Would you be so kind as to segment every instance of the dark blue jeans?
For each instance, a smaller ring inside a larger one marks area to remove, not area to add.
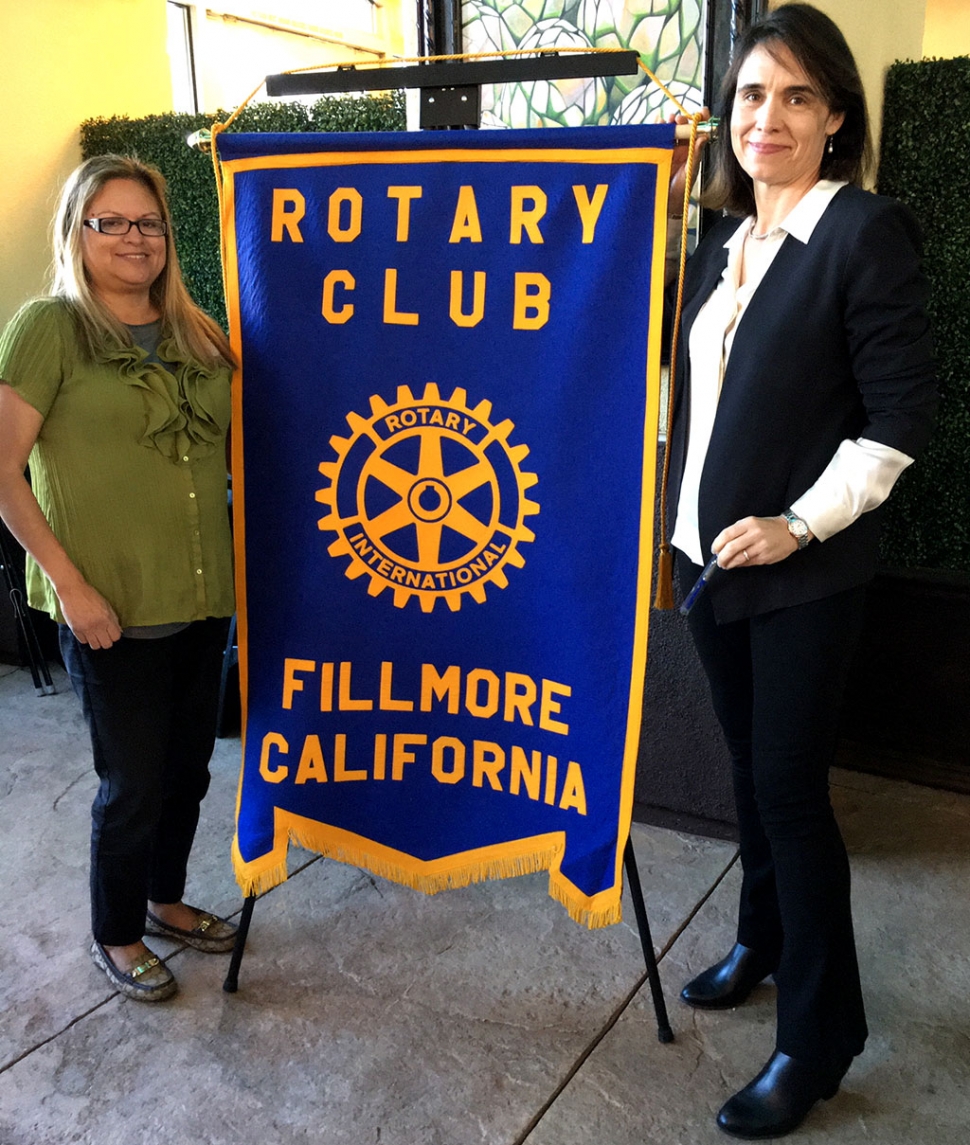
[[[187,864],[198,821],[200,804],[209,786],[208,765],[214,744],[221,664],[229,620],[209,619],[192,623],[181,632],[157,640],[121,639],[109,649],[94,650],[76,640],[67,625],[59,627],[61,652],[90,731],[95,769],[101,782],[92,807],[91,872],[92,933],[97,941],[110,946],[132,944],[143,937],[147,900],[168,904],[182,900]]]
[[[737,941],[777,962],[777,1050],[819,1066],[837,1066],[863,1049],[867,1032],[851,914],[849,861],[829,797],[828,774],[836,753],[841,705],[848,670],[863,624],[865,586],[729,624],[716,624],[708,593],[717,591],[714,583],[689,613],[689,626],[711,688],[713,704],[731,755],[743,874]],[[701,570],[679,554],[678,565],[681,586],[691,586]],[[722,575],[743,577],[743,568]]]

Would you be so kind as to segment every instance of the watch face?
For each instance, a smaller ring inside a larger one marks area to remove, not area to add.
[[[808,527],[806,522],[793,515],[786,515],[789,531],[791,535],[797,538],[802,538],[806,536],[808,532]]]

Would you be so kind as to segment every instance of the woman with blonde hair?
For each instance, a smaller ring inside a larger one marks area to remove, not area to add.
[[[182,901],[187,863],[208,782],[226,626],[234,609],[225,452],[230,413],[231,350],[221,329],[191,301],[178,267],[163,176],[132,157],[98,156],[83,162],[66,181],[55,218],[53,284],[49,296],[26,303],[0,336],[0,515],[28,553],[27,576],[29,603],[58,621],[62,655],[88,725],[100,784],[92,807],[91,876],[93,959],[120,993],[142,1001],[163,1001],[178,988],[170,971],[144,944],[144,935],[162,935],[208,953],[231,950],[235,927]]]

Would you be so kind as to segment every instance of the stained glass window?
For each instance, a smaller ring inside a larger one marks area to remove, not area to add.
[[[464,0],[462,7],[464,50],[470,53],[556,47],[593,48],[613,47],[636,50],[644,61],[690,111],[702,105],[704,0]],[[637,76],[600,77],[550,82],[540,81],[482,87],[482,127],[510,127],[575,126],[651,122],[674,108],[663,92],[642,72]]]

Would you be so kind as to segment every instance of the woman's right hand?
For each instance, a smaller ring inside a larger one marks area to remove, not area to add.
[[[688,141],[678,141],[673,150],[669,195],[668,200],[671,214],[675,217],[681,217],[685,192],[686,166],[689,148]],[[691,123],[691,118],[682,114],[671,113],[665,122],[677,125],[685,125]],[[695,160],[694,175],[696,176],[696,163],[702,149],[708,141],[707,135],[698,134],[695,143]],[[710,109],[705,107],[700,112],[705,121],[711,118]]]
[[[0,381],[0,514],[11,532],[25,550],[32,555],[53,586],[59,598],[62,614],[78,640],[95,648],[108,648],[120,638],[121,630],[116,613],[108,601],[85,580],[52,531],[24,475],[30,453],[42,429],[45,417],[8,385]]]
[[[117,616],[112,606],[100,593],[84,580],[66,589],[58,589],[58,597],[64,618],[78,641],[95,649],[108,649],[120,638],[122,630]]]

